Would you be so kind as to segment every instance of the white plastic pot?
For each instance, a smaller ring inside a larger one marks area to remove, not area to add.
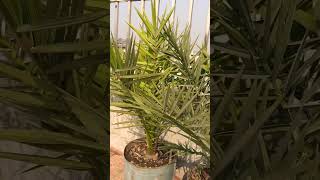
[[[137,141],[141,141],[141,139],[136,139],[138,140],[131,141],[126,147],[124,151],[125,163],[124,176],[124,180],[171,180],[173,179],[175,175],[176,164],[175,160],[170,163],[159,167],[150,168],[146,167],[139,167],[133,164],[126,159],[126,153],[133,143],[136,143]]]

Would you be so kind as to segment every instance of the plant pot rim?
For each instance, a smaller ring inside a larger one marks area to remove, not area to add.
[[[160,169],[166,166],[171,165],[176,163],[176,156],[173,155],[171,162],[168,163],[160,166],[154,167],[141,167],[134,164],[128,160],[127,159],[126,155],[127,149],[129,146],[129,145],[139,141],[143,140],[145,143],[144,139],[145,141],[145,138],[140,138],[133,140],[128,143],[125,147],[124,152],[123,150],[123,155],[126,162],[135,167],[141,169]],[[162,142],[166,142],[168,141],[164,141]]]

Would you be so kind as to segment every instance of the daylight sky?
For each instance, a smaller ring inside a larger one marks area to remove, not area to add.
[[[191,35],[193,41],[198,37],[198,44],[200,45],[203,41],[204,38],[207,18],[209,5],[209,0],[194,0],[193,15]],[[179,23],[179,28],[184,28],[188,20],[189,0],[176,0],[176,17]],[[119,38],[125,39],[127,34],[127,28],[128,6],[128,2],[120,2],[119,21],[119,30],[118,34]],[[110,25],[113,33],[114,28],[115,12],[115,3],[111,3],[110,13],[111,17]],[[138,28],[140,21],[139,17],[136,12],[135,7],[132,10],[132,24]],[[160,0],[160,15],[166,7],[166,6],[171,7],[171,0]],[[145,3],[147,14],[150,14],[150,0],[147,0]],[[132,2],[132,5],[140,10],[140,1],[136,2]]]

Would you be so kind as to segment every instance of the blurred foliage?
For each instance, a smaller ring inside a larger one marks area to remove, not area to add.
[[[0,157],[29,162],[38,165],[23,172],[25,172],[47,166],[56,166],[68,169],[90,171],[95,179],[107,179],[109,172],[109,125],[108,94],[109,80],[107,76],[108,70],[108,49],[109,17],[109,1],[95,0],[79,0],[75,1],[67,0],[2,0],[0,4],[0,11],[7,25],[1,29],[2,35],[0,39],[1,52],[4,56],[0,63],[0,72],[1,76],[20,82],[21,86],[10,86],[0,89],[0,101],[37,117],[42,122],[36,122],[40,127],[28,129],[9,129],[0,131],[0,139],[22,143],[47,150],[61,153],[60,157],[49,157],[26,154],[18,154],[6,152],[1,152]]]
[[[232,0],[218,0],[213,3],[211,10],[211,46],[212,50],[211,54],[212,62],[211,94],[212,118],[211,151],[212,178],[219,180],[245,180],[249,179],[260,180],[273,180],[278,179],[289,180],[320,179],[319,162],[320,80],[320,37],[319,0],[246,0],[242,1]]]

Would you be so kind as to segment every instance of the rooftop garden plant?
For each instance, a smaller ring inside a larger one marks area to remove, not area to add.
[[[138,36],[141,41],[137,42],[131,37],[125,52],[113,43],[111,53],[111,94],[118,96],[120,101],[111,102],[111,105],[121,109],[113,110],[118,113],[128,114],[137,118],[126,122],[120,122],[125,127],[139,126],[144,130],[145,138],[143,141],[145,150],[139,157],[141,162],[130,159],[133,164],[139,167],[155,167],[167,164],[169,160],[167,154],[171,152],[166,147],[170,147],[169,143],[164,141],[164,135],[173,127],[177,127],[188,135],[184,135],[198,145],[202,146],[204,153],[209,153],[209,144],[197,133],[202,130],[194,131],[190,125],[198,121],[204,116],[208,115],[208,105],[209,81],[208,74],[209,68],[208,55],[200,51],[194,55],[192,55],[195,46],[195,42],[191,42],[190,37],[190,28],[186,28],[182,33],[178,33],[177,24],[169,22],[173,10],[166,11],[159,17],[157,17],[157,9],[154,1],[151,1],[151,16],[149,19],[145,12],[137,12],[143,23],[142,28],[131,27]],[[172,150],[178,146],[171,146]]]

